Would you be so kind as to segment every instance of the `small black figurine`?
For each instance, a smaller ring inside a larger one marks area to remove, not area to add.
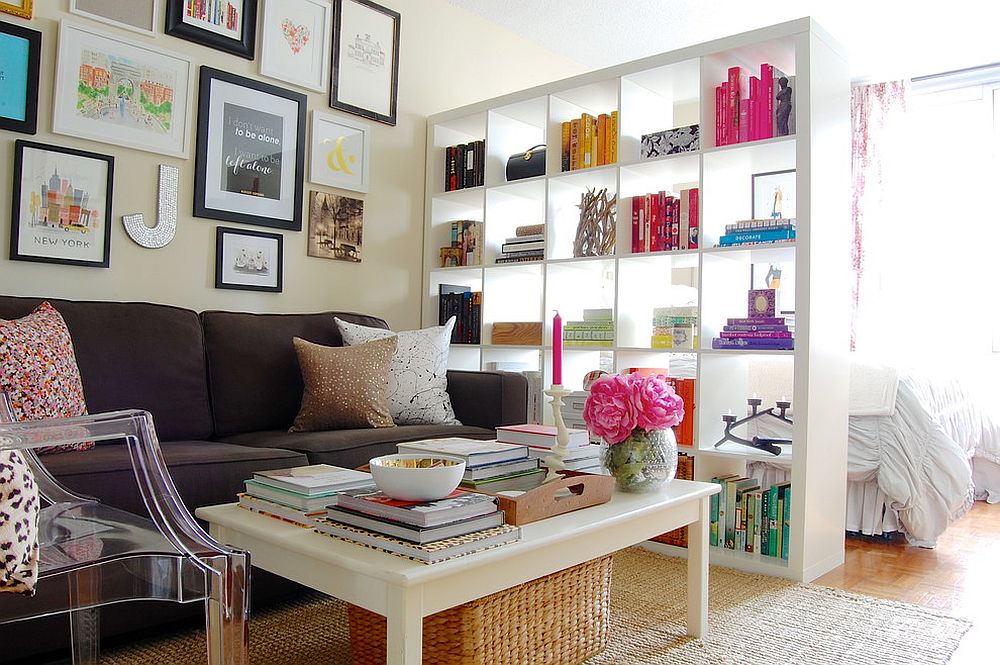
[[[776,107],[775,111],[778,136],[787,136],[789,133],[789,119],[792,108],[792,89],[788,84],[787,76],[778,78],[779,89],[776,95]]]

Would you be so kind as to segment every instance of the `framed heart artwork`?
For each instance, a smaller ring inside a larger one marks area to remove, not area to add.
[[[264,7],[261,29],[262,35],[260,74],[311,90],[325,92],[329,73],[333,9],[329,0],[268,0]]]

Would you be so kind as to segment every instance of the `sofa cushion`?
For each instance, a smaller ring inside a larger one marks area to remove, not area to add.
[[[301,408],[289,431],[298,432],[367,427],[394,427],[386,401],[386,377],[396,344],[396,337],[391,337],[352,347],[333,347],[314,344],[295,336],[293,343],[300,364],[304,386]]]
[[[303,385],[299,366],[291,339],[296,336],[314,343],[329,346],[342,346],[342,339],[334,320],[334,316],[362,325],[385,328],[387,323],[377,318],[353,313],[279,314],[261,314],[215,311],[206,311],[201,314],[204,331],[216,437],[265,430],[286,430],[300,409]]]
[[[305,465],[309,462],[302,453],[266,447],[246,447],[210,441],[162,441],[160,447],[174,483],[186,505],[192,512],[196,507],[236,501],[236,493],[244,490],[243,483],[256,471]],[[138,490],[127,446],[122,443],[97,446],[85,455],[55,455],[42,458],[46,468],[68,487],[80,493],[98,498],[104,503],[143,516],[148,515]]]
[[[157,304],[86,301],[48,300],[65,320],[71,336],[88,408],[91,413],[137,408],[147,410],[153,414],[160,440],[207,439],[213,434],[202,330],[198,315],[190,310]],[[0,296],[0,318],[9,319],[22,317],[30,313],[43,299]]]
[[[352,468],[367,464],[372,457],[397,452],[396,443],[428,438],[451,437],[463,437],[484,440],[495,438],[495,430],[465,426],[423,425],[404,425],[391,428],[338,430],[319,432],[290,433],[283,431],[264,431],[248,433],[226,437],[224,441],[245,446],[265,446],[297,451],[307,455],[311,464],[323,463]]]

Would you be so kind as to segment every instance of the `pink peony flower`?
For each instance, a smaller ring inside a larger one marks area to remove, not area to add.
[[[634,398],[638,414],[637,425],[646,431],[664,429],[678,425],[684,417],[683,401],[670,384],[660,375],[641,377],[636,374],[632,374],[636,379],[633,384]]]
[[[626,439],[636,426],[638,421],[638,414],[632,388],[629,384],[628,378],[617,375],[607,375],[600,378],[592,385],[584,407],[584,419],[590,431],[604,439],[610,444],[616,444]]]
[[[603,376],[593,384],[585,404],[583,416],[591,432],[600,436],[612,446],[624,440],[637,428],[649,431],[672,427],[680,423],[684,416],[683,401],[662,375],[644,377],[636,372],[625,376],[617,375]]]

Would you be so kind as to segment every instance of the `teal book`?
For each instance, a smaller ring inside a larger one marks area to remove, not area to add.
[[[782,523],[781,552],[781,558],[787,560],[789,553],[789,538],[792,489],[789,484],[785,489],[784,494]]]
[[[718,535],[719,531],[718,527],[719,513],[719,493],[711,495],[710,502],[710,513],[709,536],[709,541],[711,546],[718,546]],[[722,486],[722,481],[717,477],[711,479],[711,482]]]
[[[778,533],[777,529],[778,523],[778,488],[775,484],[769,490],[770,501],[768,517],[769,543],[768,555],[773,557],[778,555]]]
[[[770,494],[770,489],[762,491],[761,498],[760,523],[760,541],[759,552],[764,555],[769,555],[769,524]]]
[[[727,510],[728,502],[727,497],[729,480],[740,478],[735,474],[727,474],[714,479],[720,484],[721,490],[718,496],[718,512],[717,529],[716,546],[725,546],[725,541],[727,517]]]
[[[726,511],[725,534],[725,547],[729,549],[736,549],[737,510],[738,506],[739,490],[756,485],[757,481],[744,477],[740,477],[726,481]]]

